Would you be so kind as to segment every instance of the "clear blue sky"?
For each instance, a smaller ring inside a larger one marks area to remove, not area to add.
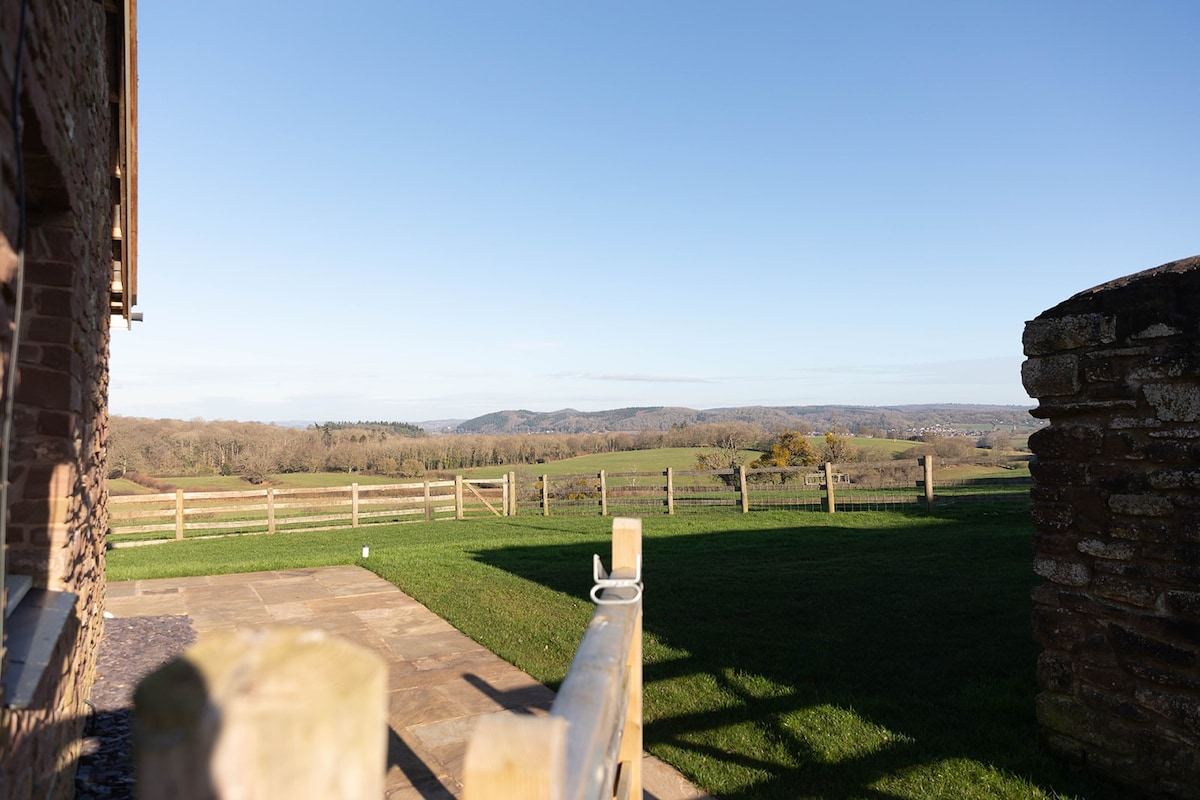
[[[889,0],[876,2],[518,2],[214,1],[139,4],[140,221],[139,306],[146,320],[112,335],[111,411],[124,416],[259,420],[466,418],[505,408],[597,410],[636,405],[721,406],[962,402],[1030,405],[1019,379],[1023,323],[1073,294],[1114,278],[1200,252],[1196,191],[1200,160],[1199,2]]]

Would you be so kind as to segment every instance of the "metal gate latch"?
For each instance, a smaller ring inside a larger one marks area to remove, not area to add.
[[[590,592],[591,599],[598,605],[612,605],[633,604],[640,600],[643,588],[642,583],[642,558],[640,554],[636,557],[635,575],[631,578],[612,578],[604,571],[599,554],[594,554],[593,571],[595,584]],[[601,599],[600,592],[606,588],[631,588],[635,590],[631,598]]]

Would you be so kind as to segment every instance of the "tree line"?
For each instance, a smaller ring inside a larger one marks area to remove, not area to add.
[[[482,435],[476,434],[427,435],[421,429],[401,423],[327,423],[300,428],[249,422],[155,419],[115,416],[109,419],[108,460],[111,478],[134,473],[153,476],[237,475],[257,483],[274,473],[321,472],[369,473],[399,477],[419,477],[428,473],[500,465],[534,464],[590,454],[670,447],[748,448],[770,436],[761,426],[739,423],[675,426],[670,430],[626,433]]]
[[[429,435],[414,425],[387,422],[331,423],[294,428],[271,424],[221,421],[153,419],[115,416],[109,420],[108,455],[110,477],[121,477],[132,473],[149,476],[237,475],[257,484],[273,473],[334,472],[377,474],[402,478],[488,466],[534,464],[591,454],[676,447],[701,447],[714,449],[698,457],[698,469],[723,469],[743,464],[742,450],[757,450],[763,454],[748,467],[776,467],[859,461],[860,453],[844,429],[827,430],[816,448],[808,442],[806,433],[749,423],[675,424],[669,430],[575,434],[465,434]],[[977,445],[1003,449],[1007,437],[997,432],[989,441],[928,435],[900,456],[911,458],[928,453],[951,459],[970,458]]]

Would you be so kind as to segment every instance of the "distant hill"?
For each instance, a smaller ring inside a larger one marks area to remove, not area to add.
[[[753,406],[699,410],[682,407],[635,407],[593,412],[584,412],[568,408],[549,412],[536,412],[522,409],[498,411],[459,423],[451,432],[489,434],[627,432],[650,430],[665,431],[674,426],[742,422],[820,432],[839,426],[852,432],[857,428],[866,428],[894,434],[928,430],[990,430],[1000,427],[1028,431],[1043,425],[1029,415],[1029,407],[1000,405],[931,404],[891,406],[842,406],[838,405],[773,407]]]

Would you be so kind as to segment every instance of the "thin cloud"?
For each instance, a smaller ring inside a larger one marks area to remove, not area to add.
[[[608,373],[600,374],[586,374],[564,375],[559,377],[599,381],[651,383],[717,384],[721,382],[714,379],[695,376]]]

